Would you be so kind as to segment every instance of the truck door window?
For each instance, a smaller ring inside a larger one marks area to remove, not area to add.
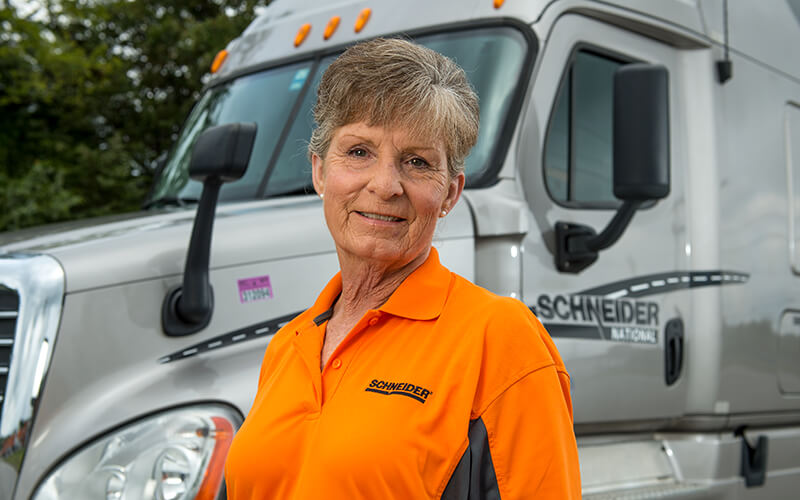
[[[589,51],[582,50],[577,52],[562,81],[551,118],[544,149],[544,171],[547,188],[551,196],[557,201],[568,206],[608,208],[617,206],[619,202],[613,195],[613,156],[612,120],[613,78],[615,70],[624,63]]]

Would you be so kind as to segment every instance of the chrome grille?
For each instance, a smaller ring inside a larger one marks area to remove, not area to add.
[[[19,295],[13,290],[0,285],[0,417],[2,414],[3,402],[4,402],[13,347],[19,306]]]
[[[45,255],[0,254],[0,399],[0,468],[3,473],[0,482],[0,499],[11,497],[16,485],[16,478],[31,435],[38,400],[49,365],[51,352],[55,342],[63,303],[65,278],[63,269],[55,258]]]

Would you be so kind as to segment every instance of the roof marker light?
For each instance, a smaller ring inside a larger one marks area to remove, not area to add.
[[[307,37],[311,29],[311,24],[307,23],[302,25],[298,31],[294,41],[294,46],[299,47]]]
[[[329,21],[325,29],[324,34],[324,39],[327,40],[332,36],[338,27],[341,19],[340,16],[333,16]]]
[[[505,0],[494,0],[493,3],[495,9],[499,9],[504,3]]]
[[[371,15],[371,8],[364,8],[360,13],[355,23],[354,30],[357,34],[358,33],[363,30],[365,26]]]
[[[210,72],[213,74],[218,71],[225,61],[228,55],[228,51],[222,48],[216,55],[211,65]]]

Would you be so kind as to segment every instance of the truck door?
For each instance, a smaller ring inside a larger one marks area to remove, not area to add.
[[[608,427],[622,421],[629,430],[633,420],[642,423],[641,429],[662,427],[666,421],[684,413],[686,393],[684,351],[691,348],[691,339],[683,338],[683,325],[692,311],[687,292],[690,247],[687,239],[683,165],[684,154],[675,126],[681,123],[681,99],[674,82],[680,78],[678,50],[646,37],[574,13],[560,16],[551,27],[538,29],[543,46],[522,131],[519,170],[529,209],[530,229],[523,242],[523,300],[530,305],[555,340],[570,372],[576,424]],[[586,225],[600,233],[622,203],[614,197],[612,186],[612,99],[614,70],[633,61],[665,65],[670,79],[671,192],[665,199],[643,205],[616,244],[600,252],[596,262],[578,273],[558,272],[554,262],[555,249],[554,228],[558,221]]]

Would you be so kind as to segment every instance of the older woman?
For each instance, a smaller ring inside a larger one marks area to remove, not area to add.
[[[320,84],[315,115],[317,125],[309,145],[315,189],[323,201],[325,218],[336,246],[341,271],[323,289],[314,305],[277,332],[264,357],[256,399],[230,450],[226,468],[227,491],[229,499],[484,499],[580,498],[580,485],[567,372],[552,342],[536,318],[520,301],[494,295],[443,268],[431,243],[437,223],[456,205],[464,185],[463,161],[478,137],[478,101],[461,68],[442,55],[406,41],[380,39],[350,47],[327,69]]]

